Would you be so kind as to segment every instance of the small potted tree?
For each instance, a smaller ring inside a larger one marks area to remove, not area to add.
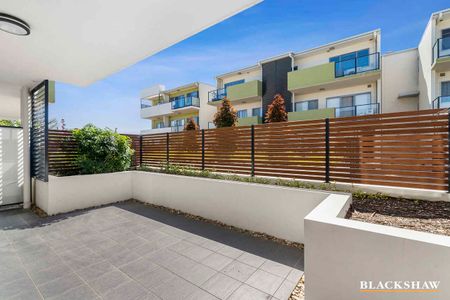
[[[272,102],[268,107],[268,110],[265,116],[265,121],[268,123],[280,122],[284,122],[288,120],[288,115],[285,109],[285,101],[283,97],[279,94],[276,94]]]
[[[237,120],[238,120],[236,111],[229,100],[226,98],[224,98],[222,104],[219,109],[217,113],[215,114],[213,122],[217,128],[229,127],[233,127],[236,126]]]

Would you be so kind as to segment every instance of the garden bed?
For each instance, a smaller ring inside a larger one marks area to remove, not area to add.
[[[348,219],[408,229],[450,236],[450,202],[439,202],[415,200],[397,199],[354,199],[347,216]]]

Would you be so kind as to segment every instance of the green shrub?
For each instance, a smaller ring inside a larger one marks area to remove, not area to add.
[[[140,167],[139,170],[143,171],[164,173],[168,174],[208,178],[233,181],[254,183],[263,184],[274,185],[297,188],[318,190],[333,191],[351,193],[354,200],[364,200],[368,199],[377,200],[384,200],[395,199],[395,198],[382,193],[369,193],[358,190],[353,191],[342,189],[338,189],[335,183],[310,183],[292,179],[272,178],[256,177],[244,176],[233,174],[226,174],[214,173],[214,170],[201,170],[186,166],[163,163],[159,169],[145,167]]]
[[[0,121],[0,126],[13,127],[19,127],[21,126],[21,122],[17,120],[9,120],[3,119],[1,120]]]
[[[130,138],[116,133],[109,129],[101,129],[91,124],[89,124],[80,129],[73,130],[73,136],[78,145],[78,152],[76,162],[79,168],[81,174],[92,174],[125,171],[131,167],[131,161],[134,151],[130,146]]]

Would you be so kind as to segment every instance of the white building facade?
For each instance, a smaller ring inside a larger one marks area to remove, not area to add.
[[[220,105],[224,97],[228,98],[237,111],[239,125],[243,126],[263,123],[265,114],[275,94],[281,94],[285,100],[289,121],[339,117],[344,117],[450,107],[450,10],[444,10],[432,14],[417,48],[408,49],[394,52],[381,53],[382,34],[379,29],[357,35],[311,49],[296,53],[287,53],[261,61],[254,65],[217,76],[215,88],[209,92],[207,101],[199,109],[199,120],[202,129],[215,127],[212,123],[214,112]],[[204,109],[208,113],[201,113]]]

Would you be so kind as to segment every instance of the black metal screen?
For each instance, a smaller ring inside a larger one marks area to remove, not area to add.
[[[45,80],[33,89],[30,93],[31,111],[30,134],[31,176],[46,182],[48,181],[48,153],[47,149],[48,143],[48,81]]]

